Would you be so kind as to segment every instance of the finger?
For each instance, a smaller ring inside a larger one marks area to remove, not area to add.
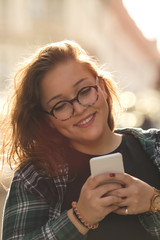
[[[116,212],[119,208],[119,207],[115,205],[112,205],[108,206],[108,207],[104,209],[105,216],[112,212]]]
[[[120,207],[124,207],[129,205],[130,203],[129,199],[126,198],[124,199],[121,198],[121,199],[120,203],[116,204]]]
[[[86,184],[90,187],[88,188],[93,189],[95,188],[101,184],[105,183],[107,181],[112,182],[114,182],[112,181],[117,182],[117,181],[123,183],[122,179],[125,179],[125,174],[123,173],[116,174],[112,173],[104,173],[106,174],[101,174],[94,177],[91,177],[91,176],[87,179]]]
[[[114,196],[106,196],[108,197],[101,198],[100,202],[101,206],[106,207],[113,205],[119,206],[119,205],[121,202],[122,201],[121,198]]]
[[[114,213],[115,213],[119,215],[129,215],[130,213],[128,206],[127,208],[125,207],[121,208],[119,208],[114,211]],[[127,209],[127,210],[126,211],[126,209]]]
[[[118,181],[124,183],[124,187],[126,184],[126,186],[130,185],[130,184],[133,180],[133,178],[135,178],[130,175],[126,173],[112,173],[114,174],[109,174],[110,178],[110,180],[114,181]]]
[[[122,188],[120,189],[116,189],[109,193],[110,195],[117,196],[122,198],[129,197],[131,195],[130,190],[129,188]]]
[[[101,197],[105,195],[105,196],[109,194],[110,194],[111,191],[114,191],[118,189],[122,188],[121,184],[115,183],[109,183],[101,185],[96,188],[95,192],[97,196]]]

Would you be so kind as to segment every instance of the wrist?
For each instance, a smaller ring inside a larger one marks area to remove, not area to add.
[[[71,209],[67,211],[68,216],[70,220],[78,230],[80,233],[84,235],[88,233],[87,232],[90,230],[88,229],[81,224],[74,215],[73,213],[73,209]]]
[[[153,194],[150,201],[150,205],[149,210],[145,213],[149,214],[153,214],[159,211],[160,211],[160,193],[157,189],[153,187]]]
[[[74,201],[72,202],[73,214],[82,225],[88,229],[94,229],[98,228],[99,224],[100,223],[95,223],[93,224],[88,222],[81,213],[77,207],[77,202]]]

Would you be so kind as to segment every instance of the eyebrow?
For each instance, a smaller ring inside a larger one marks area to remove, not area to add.
[[[82,82],[88,78],[89,77],[84,77],[86,78],[83,78],[76,82],[73,86],[75,88],[76,87]],[[62,94],[59,94],[53,97],[49,100],[48,99],[47,104],[51,102],[53,100],[63,96]]]

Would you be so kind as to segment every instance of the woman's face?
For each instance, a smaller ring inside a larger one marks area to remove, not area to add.
[[[98,86],[98,99],[93,106],[85,107],[81,105],[76,101],[73,102],[74,108],[74,113],[70,119],[63,121],[61,121],[49,115],[45,115],[50,118],[48,119],[52,127],[57,129],[60,133],[69,139],[72,145],[76,148],[78,148],[78,144],[89,144],[98,141],[105,134],[105,130],[108,126],[107,122],[108,116],[108,105],[106,100],[107,96],[106,92]],[[96,80],[94,76],[81,64],[70,60],[70,61],[57,65],[57,67],[47,73],[41,83],[41,87],[42,105],[45,110],[49,112],[56,103],[62,100],[69,100],[75,97],[77,93],[81,88],[92,85],[96,85]]]

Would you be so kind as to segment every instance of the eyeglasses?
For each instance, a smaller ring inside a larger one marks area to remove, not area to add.
[[[75,109],[73,104],[76,100],[81,106],[86,107],[88,107],[94,105],[98,99],[98,86],[96,85],[92,85],[94,86],[87,86],[80,89],[77,94],[76,97],[70,100],[63,100],[56,103],[53,107],[50,112],[44,111],[46,113],[54,117],[59,120],[64,121],[70,119],[73,115],[75,111]]]

